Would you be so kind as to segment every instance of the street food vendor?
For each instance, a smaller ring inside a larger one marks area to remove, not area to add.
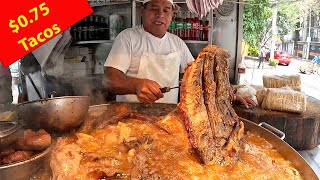
[[[11,73],[9,68],[4,68],[2,64],[0,62],[0,104],[11,104],[13,100],[12,93],[12,88],[11,90],[12,82],[12,78]]]
[[[106,89],[117,95],[116,100],[120,102],[165,103],[178,103],[179,89],[173,89],[166,93],[162,93],[160,87],[174,87],[179,86],[179,73],[183,73],[188,63],[194,60],[194,59],[184,41],[177,36],[166,31],[172,20],[174,13],[173,4],[173,0],[144,0],[141,12],[142,18],[142,25],[127,29],[121,32],[116,38],[105,64],[105,70],[103,82]],[[248,108],[246,100],[235,95],[235,99],[241,102]]]
[[[125,102],[133,102],[154,103],[155,101],[161,103],[178,103],[178,89],[174,89],[165,94],[160,91],[160,87],[174,87],[179,86],[179,73],[183,73],[185,66],[194,59],[184,41],[177,36],[168,32],[167,31],[174,13],[173,8],[173,0],[144,0],[141,13],[143,25],[138,26],[124,30],[117,36],[105,64],[105,75],[104,84],[108,90],[118,95],[116,101]]]

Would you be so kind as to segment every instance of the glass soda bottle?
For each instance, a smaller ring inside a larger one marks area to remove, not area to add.
[[[95,29],[94,16],[92,15],[89,16],[88,29],[88,40],[95,40]]]
[[[80,31],[81,40],[83,41],[87,41],[88,39],[88,31],[89,27],[88,20],[90,18],[86,17],[85,17],[83,22],[82,25],[82,29]]]
[[[179,11],[177,15],[176,22],[176,35],[180,37],[181,39],[183,35],[183,24],[182,15],[182,11]]]
[[[84,22],[86,21],[83,21],[87,18],[82,19],[78,24],[77,27],[77,39],[76,37],[77,41],[79,41],[83,40],[83,30]]]
[[[185,34],[185,38],[186,40],[190,40],[192,39],[191,36],[192,23],[191,18],[191,13],[192,12],[188,11],[186,17],[186,23]]]
[[[93,38],[97,40],[101,39],[101,35],[99,31],[101,27],[101,22],[100,21],[101,17],[97,16],[94,17],[94,22],[95,26],[94,33],[95,37]]]
[[[101,30],[102,35],[101,36],[102,39],[109,40],[109,27],[108,25],[105,17],[101,17],[101,22],[102,26],[100,30]]]
[[[198,37],[200,37],[197,39],[202,41],[203,39],[203,22],[201,18],[199,21],[199,28],[198,33],[199,33]]]
[[[195,15],[194,19],[193,20],[193,26],[194,32],[193,30],[194,35],[193,33],[194,40],[199,40],[199,20],[198,15]]]
[[[79,23],[77,23],[73,25],[71,29],[71,36],[72,34],[73,41],[78,41],[78,27]]]
[[[209,22],[206,15],[205,17],[204,15],[203,26],[203,39],[204,41],[208,41],[209,26]]]

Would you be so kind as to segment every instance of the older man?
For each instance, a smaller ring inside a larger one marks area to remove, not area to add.
[[[179,85],[179,73],[182,73],[188,62],[190,62],[194,59],[185,43],[177,36],[166,31],[167,30],[173,17],[173,0],[144,0],[141,12],[142,16],[142,25],[127,29],[121,32],[115,40],[112,48],[105,64],[105,71],[104,84],[107,89],[117,95],[117,101],[124,102],[135,102],[152,103],[156,102],[169,103],[177,103],[178,99],[178,89],[174,89],[167,93],[163,94],[160,90],[161,87],[174,87]]]
[[[173,0],[144,0],[141,12],[142,16],[142,25],[127,29],[121,32],[116,38],[105,64],[105,72],[103,82],[104,86],[110,91],[117,95],[117,101],[123,102],[164,103],[178,103],[179,89],[174,89],[167,93],[163,94],[160,90],[161,87],[174,87],[179,86],[179,74],[183,72],[188,63],[193,61],[194,59],[184,41],[177,36],[168,32],[167,31],[173,17]],[[235,95],[234,100],[242,103],[248,108],[248,103],[256,105],[251,99],[245,99],[239,96]]]

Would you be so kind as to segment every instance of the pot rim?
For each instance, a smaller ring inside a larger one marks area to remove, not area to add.
[[[42,99],[30,101],[19,103],[16,105],[19,106],[27,104],[36,103],[36,102],[49,101],[59,99],[90,99],[90,96],[60,96],[62,97],[58,97],[48,98]]]
[[[5,138],[11,135],[18,130],[19,126],[17,121],[1,121],[0,123],[6,124],[4,123],[11,124],[12,124],[12,127],[8,128],[4,130],[0,131],[0,139]]]

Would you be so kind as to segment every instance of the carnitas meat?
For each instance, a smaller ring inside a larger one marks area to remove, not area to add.
[[[291,162],[284,159],[281,156],[272,146],[269,142],[255,134],[247,131],[243,139],[243,146],[239,156],[239,160],[233,163],[227,163],[203,165],[195,155],[193,148],[189,142],[188,134],[183,121],[182,113],[173,106],[167,104],[162,107],[167,107],[171,111],[166,117],[160,117],[156,122],[137,118],[139,117],[127,118],[114,124],[110,124],[104,128],[100,129],[95,129],[87,133],[80,133],[79,131],[66,137],[60,137],[52,151],[51,155],[50,164],[53,175],[52,179],[59,180],[88,179],[92,180],[105,179],[144,179],[148,180],[157,179],[282,179],[300,179],[299,172],[292,167]],[[103,108],[97,107],[93,107],[89,113],[106,112],[109,107],[103,106]],[[140,104],[141,109],[147,106]],[[136,110],[131,103],[132,110]],[[113,104],[109,106],[117,106]]]
[[[243,135],[244,129],[243,123],[239,121],[239,119],[231,105],[232,93],[228,75],[228,54],[224,49],[211,45],[205,47],[194,62],[189,64],[185,71],[185,74],[182,81],[181,92],[181,100],[178,106],[183,115],[191,144],[201,159],[203,163],[208,164],[211,162],[216,163],[227,160],[231,160],[235,158],[241,144],[241,139]]]
[[[41,152],[47,149],[51,144],[51,135],[46,132],[45,130],[41,129],[38,131],[34,131],[30,129],[25,129],[23,137],[18,137],[13,143],[8,146],[4,148],[0,149],[0,165],[5,165],[22,161],[24,161]]]
[[[165,104],[166,109],[157,108],[157,104],[149,105],[137,104],[112,104],[105,106],[91,108],[82,128],[75,133],[65,137],[60,137],[52,151],[50,163],[54,179],[168,179],[250,179],[254,178],[261,179],[299,179],[299,173],[295,171],[288,171],[293,173],[286,173],[291,162],[283,160],[266,140],[254,135],[246,134],[243,139],[244,127],[235,113],[231,106],[231,100],[233,96],[228,75],[228,53],[218,46],[207,46],[200,54],[197,59],[186,68],[181,89],[181,100],[177,107],[173,105]]]

